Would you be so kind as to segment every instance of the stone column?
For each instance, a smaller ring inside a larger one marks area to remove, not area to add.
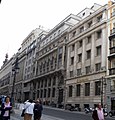
[[[107,58],[107,51],[106,53],[107,49],[106,51],[107,43],[107,35],[106,37],[107,33],[107,32],[105,28],[103,29],[102,30],[102,40],[101,38],[102,42],[101,57],[101,61],[102,65],[100,66],[105,67],[106,66]]]
[[[92,34],[91,47],[91,71],[93,72],[95,68],[95,33]]]

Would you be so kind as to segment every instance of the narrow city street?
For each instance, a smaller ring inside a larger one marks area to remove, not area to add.
[[[84,112],[80,112],[74,111],[73,112],[66,110],[56,108],[44,107],[42,119],[40,120],[92,120],[91,114],[85,114]],[[11,119],[12,120],[23,120],[23,119],[21,116],[20,118],[21,110],[15,109],[15,114],[12,114]],[[108,117],[104,120],[114,120],[115,118],[115,117],[109,118],[111,117]]]

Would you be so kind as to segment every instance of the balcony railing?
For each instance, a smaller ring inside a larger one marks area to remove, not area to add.
[[[115,46],[113,47],[111,47],[110,50],[110,54],[111,54],[115,53]]]
[[[109,75],[115,75],[115,68],[110,68],[109,71]]]

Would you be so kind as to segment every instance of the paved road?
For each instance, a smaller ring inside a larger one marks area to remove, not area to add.
[[[61,109],[48,107],[44,107],[42,119],[40,120],[92,120],[91,114],[86,114],[83,112],[74,112],[76,111],[73,112]],[[20,117],[21,111],[17,109],[15,109],[15,114],[12,114],[11,119],[12,120],[22,120],[24,119]],[[104,120],[115,120],[115,117],[111,118],[108,117]]]

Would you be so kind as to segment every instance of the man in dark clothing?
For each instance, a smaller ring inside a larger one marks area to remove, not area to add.
[[[40,119],[42,115],[42,111],[43,109],[42,105],[41,100],[37,99],[37,100],[34,106],[34,120],[40,120]]]

